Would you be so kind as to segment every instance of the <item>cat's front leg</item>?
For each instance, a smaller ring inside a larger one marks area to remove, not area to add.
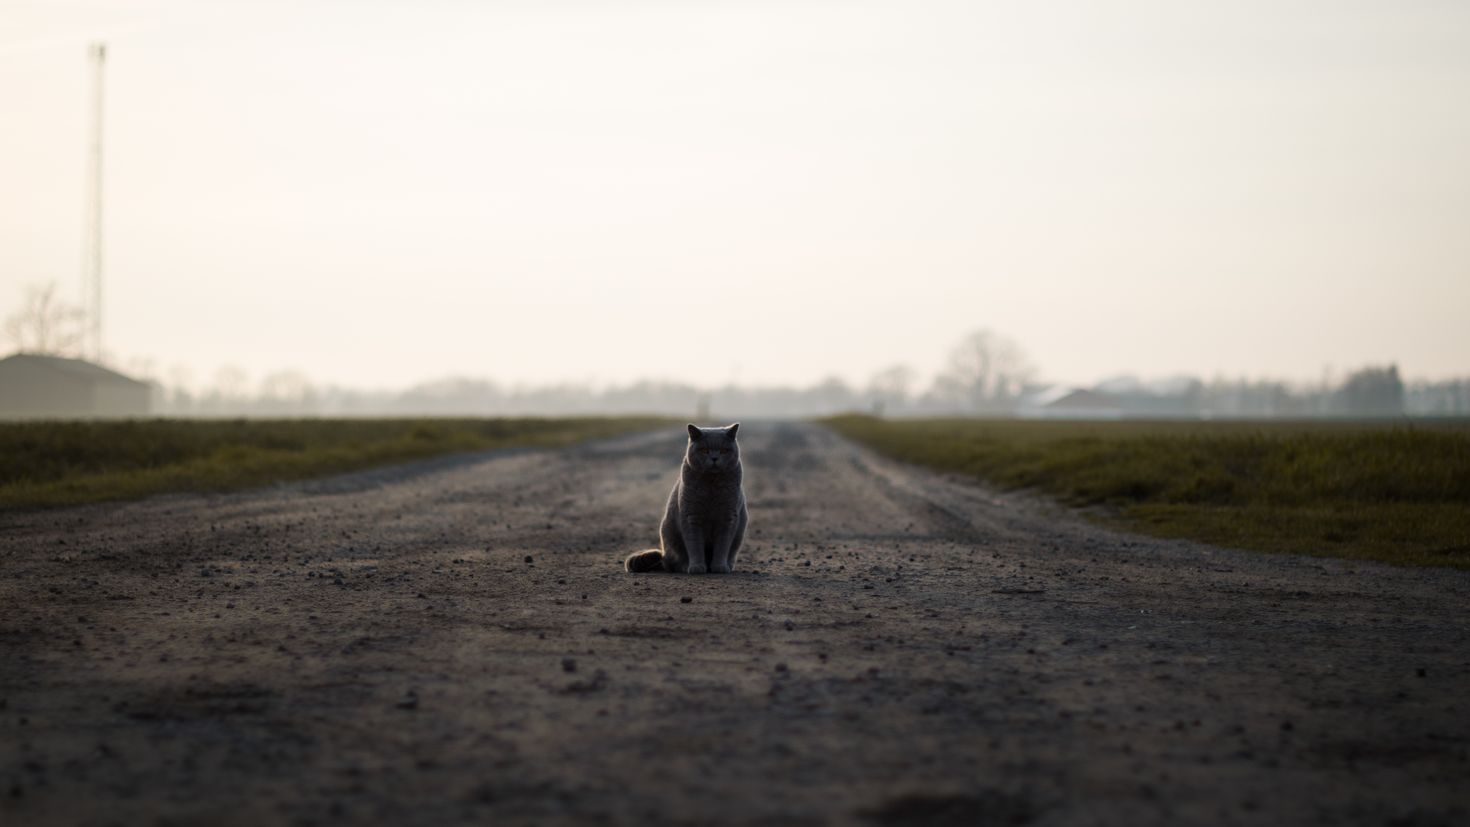
[[[731,572],[732,568],[730,557],[733,539],[733,532],[728,528],[717,533],[710,546],[710,561],[709,568],[712,573],[727,574]]]
[[[704,574],[707,569],[705,540],[702,531],[686,524],[682,533],[687,556],[686,572],[690,574]]]

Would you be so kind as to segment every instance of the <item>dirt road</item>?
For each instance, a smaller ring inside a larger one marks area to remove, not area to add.
[[[881,460],[812,425],[747,423],[742,432],[752,527],[735,575],[625,575],[618,565],[627,552],[650,545],[682,448],[682,429],[564,450],[457,459],[251,493],[0,516],[0,823],[29,824],[645,823],[676,824],[1467,824],[1470,810],[1470,573],[1253,554],[1109,533],[1024,496],[1003,495]]]

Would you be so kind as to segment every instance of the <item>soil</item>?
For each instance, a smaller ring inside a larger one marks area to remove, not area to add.
[[[0,516],[0,818],[6,825],[447,823],[866,824],[1466,824],[1470,816],[1470,573],[1253,553],[1114,533],[1032,496],[997,492],[881,459],[812,424],[749,423],[741,430],[751,527],[734,575],[624,574],[621,558],[650,544],[682,450],[683,428],[559,450],[478,455],[233,495],[194,496]]]

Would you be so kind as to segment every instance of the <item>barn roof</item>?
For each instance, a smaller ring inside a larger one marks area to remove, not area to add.
[[[1052,385],[1027,396],[1023,401],[1024,406],[1030,408],[1113,408],[1118,406],[1118,401],[1110,395],[1092,390],[1062,385]]]
[[[85,360],[38,354],[17,353],[0,360],[0,369],[13,364],[25,364],[62,374],[74,378],[97,382],[105,382],[125,384],[132,386],[146,386],[146,384],[117,372]]]
[[[1047,403],[1047,407],[1062,408],[1112,408],[1118,406],[1118,402],[1111,396],[1086,389],[1076,389]]]

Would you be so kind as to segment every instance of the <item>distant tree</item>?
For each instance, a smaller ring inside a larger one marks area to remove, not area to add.
[[[169,368],[167,381],[165,385],[166,390],[163,407],[166,412],[174,415],[187,414],[192,410],[194,402],[192,390],[193,380],[193,371],[185,365],[176,363]]]
[[[1440,416],[1450,415],[1463,416],[1470,413],[1470,379],[1453,379],[1435,382],[1418,382],[1406,388],[1405,401],[1405,411],[1411,415],[1421,415]]]
[[[206,405],[216,413],[237,412],[244,404],[248,393],[249,379],[248,374],[241,368],[231,365],[226,365],[215,372],[211,388],[205,396]]]
[[[1368,367],[1351,373],[1337,392],[1339,413],[1354,416],[1401,416],[1404,412],[1404,386],[1396,366],[1392,364],[1385,367]]]
[[[272,373],[262,379],[259,390],[260,403],[274,412],[283,413],[305,413],[307,408],[315,400],[316,392],[309,378],[301,372],[292,370],[284,370]]]
[[[60,356],[79,356],[83,340],[83,322],[86,316],[81,309],[65,303],[58,298],[56,283],[29,286],[24,307],[6,319],[4,329],[7,338],[19,352]]]
[[[399,407],[413,413],[443,415],[485,415],[499,410],[503,403],[503,393],[497,385],[487,380],[461,377],[445,377],[416,385],[401,394]]]
[[[854,410],[860,406],[851,388],[839,377],[834,375],[827,377],[811,388],[807,392],[813,404],[815,411],[822,414],[828,414]]]
[[[936,378],[934,391],[936,396],[948,398],[964,409],[977,412],[1006,410],[1013,406],[1025,387],[1036,375],[1035,369],[1019,345],[1012,340],[993,331],[981,329],[973,332],[951,351],[947,369]]]
[[[874,414],[881,416],[885,411],[901,407],[907,402],[910,391],[918,376],[914,369],[906,365],[897,364],[876,372],[870,379],[867,391],[872,400]]]

